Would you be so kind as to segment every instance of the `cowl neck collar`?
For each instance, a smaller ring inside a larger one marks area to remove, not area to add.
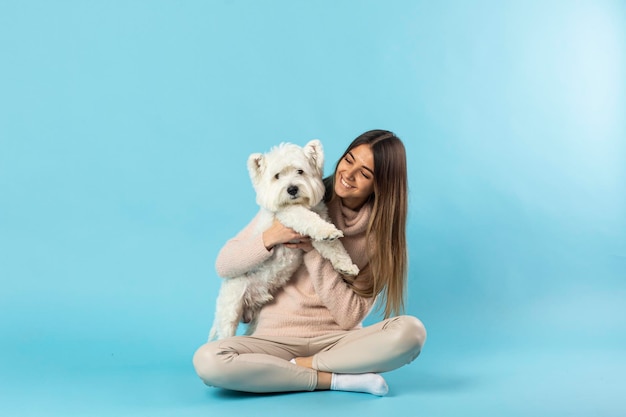
[[[367,228],[372,208],[370,203],[365,203],[360,209],[356,210],[351,209],[343,205],[340,198],[335,198],[328,203],[329,213],[335,225],[342,230],[345,236],[355,235],[364,232]]]

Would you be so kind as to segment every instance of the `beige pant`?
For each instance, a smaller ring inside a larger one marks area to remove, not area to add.
[[[398,316],[361,329],[337,333],[311,338],[238,336],[208,343],[200,347],[193,357],[194,368],[206,385],[238,391],[259,392],[313,391],[317,383],[317,370],[335,373],[359,373],[391,371],[411,362],[419,355],[426,338],[426,332],[423,325],[418,319],[411,316]],[[313,356],[313,369],[297,366],[289,362],[292,358]]]

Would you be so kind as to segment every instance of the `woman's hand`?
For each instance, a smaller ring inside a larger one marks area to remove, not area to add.
[[[273,223],[268,229],[264,231],[262,236],[264,245],[268,250],[279,244],[283,244],[287,247],[301,249],[307,252],[313,249],[309,236],[302,235],[292,229],[285,226],[276,219],[274,219]]]
[[[313,248],[310,237],[305,236],[297,242],[294,242],[286,243],[283,245],[289,248],[300,249],[304,251],[304,252],[308,252],[312,250]]]

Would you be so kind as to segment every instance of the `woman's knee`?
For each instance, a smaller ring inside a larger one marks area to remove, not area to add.
[[[399,316],[392,319],[392,328],[393,328],[397,338],[396,342],[407,350],[420,352],[426,340],[427,333],[425,327],[421,321],[415,317],[406,315],[404,316]]]
[[[219,354],[216,343],[207,343],[199,348],[195,353],[193,357],[193,364],[197,374],[207,385],[215,386],[214,385],[220,374],[223,374],[223,367],[225,363],[223,359],[225,355]]]

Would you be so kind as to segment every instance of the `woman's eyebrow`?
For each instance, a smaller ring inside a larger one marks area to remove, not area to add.
[[[374,174],[373,170],[366,166],[367,165],[362,165],[362,167],[368,171],[373,175],[375,175]],[[351,157],[352,159],[356,161],[356,159],[350,150],[348,153]]]

